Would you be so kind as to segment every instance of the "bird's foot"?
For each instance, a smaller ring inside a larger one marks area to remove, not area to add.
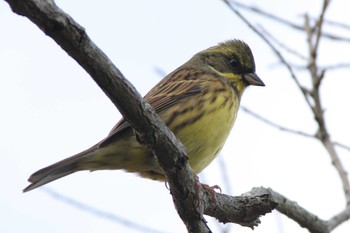
[[[196,174],[195,180],[197,188],[197,191],[196,196],[198,201],[200,198],[200,194],[199,189],[201,189],[209,193],[212,198],[212,200],[216,206],[217,203],[217,200],[216,193],[215,189],[219,190],[221,194],[222,190],[221,187],[217,185],[210,186],[206,184],[204,184],[199,181],[199,178]]]

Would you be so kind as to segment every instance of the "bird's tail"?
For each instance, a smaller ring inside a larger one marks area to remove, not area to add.
[[[28,180],[31,184],[22,191],[25,192],[32,190],[50,182],[78,171],[85,170],[81,165],[86,159],[86,158],[94,155],[95,150],[92,146],[92,148],[58,162],[42,169],[41,169],[30,176]]]

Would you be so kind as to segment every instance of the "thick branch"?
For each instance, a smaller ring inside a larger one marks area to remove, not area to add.
[[[217,218],[220,222],[225,223],[231,222],[235,223],[252,228],[252,229],[260,223],[259,217],[268,213],[272,211],[277,205],[269,192],[261,192],[261,193],[253,195],[249,193],[234,197],[223,194],[216,193],[217,203],[215,204],[211,199],[211,195],[208,193],[206,193],[205,204],[206,205],[205,214]]]
[[[121,73],[112,63],[109,59],[88,37],[83,27],[78,24],[69,16],[56,6],[52,0],[29,0],[25,1],[17,0],[7,0],[14,12],[27,17],[49,36],[83,67],[117,107],[122,114],[135,130],[139,137],[141,142],[147,144],[157,157],[167,177],[176,207],[180,216],[190,232],[207,232],[209,231],[202,217],[203,209],[201,204],[197,205],[194,200],[197,193],[202,191],[196,187],[194,175],[188,164],[184,147],[180,142],[158,117],[152,107],[144,101],[140,95],[130,83],[125,79]]]
[[[37,0],[6,0],[14,12],[27,17],[49,36],[86,70],[94,80],[111,100],[135,130],[141,143],[147,144],[157,157],[166,175],[177,211],[184,222],[189,232],[210,232],[203,217],[203,212],[216,217],[224,222],[232,221],[247,226],[254,227],[258,222],[258,216],[269,212],[274,208],[275,204],[269,200],[267,195],[248,198],[241,197],[236,201],[231,200],[228,196],[218,194],[215,207],[212,195],[202,191],[196,183],[196,176],[188,165],[188,159],[183,146],[158,117],[151,106],[145,102],[135,89],[123,76],[104,53],[91,41],[82,27],[55,5],[52,0],[41,1]],[[237,205],[238,214],[226,213],[226,206],[232,206],[232,203]],[[244,207],[244,203],[248,206]]]

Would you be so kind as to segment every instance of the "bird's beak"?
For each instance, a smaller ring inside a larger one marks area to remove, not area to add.
[[[250,85],[261,86],[265,86],[265,84],[263,82],[256,73],[246,73],[248,74],[244,74],[243,77]]]

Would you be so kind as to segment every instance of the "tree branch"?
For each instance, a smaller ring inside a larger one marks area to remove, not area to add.
[[[274,202],[278,204],[276,208],[277,210],[292,219],[296,222],[302,227],[306,228],[312,233],[328,233],[330,232],[342,223],[349,219],[350,219],[350,206],[346,209],[327,221],[321,219],[317,216],[303,208],[295,202],[290,200],[284,196],[273,190],[269,188],[258,187],[260,188],[253,188],[249,193],[255,196],[262,194],[269,194]]]
[[[329,220],[328,221],[328,229],[331,231],[341,224],[342,223],[350,219],[350,207],[348,207],[341,212],[333,217]]]
[[[327,229],[326,222],[320,219],[315,215],[309,212],[297,204],[297,203],[290,200],[277,192],[270,189],[266,189],[261,187],[262,188],[254,188],[251,192],[255,194],[259,194],[261,192],[265,192],[263,193],[269,192],[274,200],[278,203],[277,210],[297,222],[301,227],[305,227],[311,232],[329,232],[323,230]]]
[[[115,67],[109,59],[90,39],[83,28],[78,24],[68,15],[58,8],[52,0],[29,0],[25,1],[17,0],[6,0],[9,4],[14,12],[27,17],[41,29],[45,34],[49,36],[86,70],[94,80],[111,100],[134,129],[139,139],[140,143],[146,144],[153,152],[157,157],[160,165],[163,169],[167,178],[174,203],[179,214],[186,226],[189,232],[211,232],[203,217],[203,213],[205,212],[225,221],[242,222],[243,225],[251,227],[257,223],[256,217],[261,214],[270,212],[274,204],[270,204],[271,208],[261,208],[268,212],[260,211],[258,215],[254,212],[247,211],[252,207],[248,205],[245,217],[237,221],[233,219],[228,220],[216,215],[221,208],[213,208],[213,195],[206,192],[199,188],[196,180],[196,176],[188,165],[186,152],[184,147],[174,135],[159,118],[151,106],[143,100],[139,93],[135,89],[123,76],[119,70]],[[222,195],[218,194],[217,201],[217,205],[222,208],[228,205]],[[263,201],[255,201],[254,206],[258,209],[268,203],[263,197],[255,197]],[[250,200],[245,203],[249,204]]]
[[[305,133],[305,132],[292,129],[285,127],[271,121],[266,118],[263,117],[247,108],[243,106],[241,106],[241,109],[248,114],[252,115],[252,116],[268,125],[269,125],[282,131],[283,131],[294,134],[310,138],[316,138],[316,136],[311,134]]]
[[[305,31],[307,35],[307,39],[309,50],[309,69],[310,75],[312,82],[311,98],[313,99],[314,105],[312,108],[314,115],[316,121],[318,125],[318,131],[316,135],[317,137],[326,149],[332,160],[332,163],[339,175],[340,179],[342,183],[347,205],[350,206],[350,185],[348,177],[347,172],[341,162],[339,157],[331,140],[330,135],[327,128],[323,109],[322,104],[320,97],[320,86],[323,79],[325,75],[325,71],[323,70],[320,71],[317,65],[317,59],[319,44],[323,22],[324,16],[329,4],[329,0],[324,0],[321,12],[318,19],[316,21],[314,27],[311,27],[310,22],[308,15],[305,15]]]
[[[248,5],[244,3],[236,1],[231,1],[237,6],[242,9],[250,11],[273,21],[277,23],[279,23],[296,30],[304,32],[304,28],[303,26],[290,21],[285,19],[282,17],[275,15],[270,12],[265,11],[260,8],[253,6]],[[335,40],[343,42],[350,42],[350,38],[341,36],[326,32],[322,32],[320,36],[331,40]],[[323,18],[323,22],[324,22],[331,25],[348,30],[350,29],[349,25],[337,22],[325,20]]]
[[[312,107],[312,103],[310,101],[308,94],[305,90],[305,89],[298,80],[296,75],[289,63],[286,60],[279,50],[275,47],[267,37],[261,32],[251,23],[232,5],[231,4],[229,0],[222,0],[229,8],[230,9],[254,32],[270,47],[275,55],[279,58],[281,62],[286,68],[297,86],[302,93],[306,102],[309,107]]]
[[[146,232],[153,233],[166,233],[164,232],[138,223],[133,220],[126,219],[126,218],[105,210],[100,209],[76,199],[70,197],[62,194],[47,187],[44,187],[39,190],[42,191],[48,195],[55,200],[70,206],[84,212],[95,216],[96,217],[105,219],[120,225],[124,225],[125,227],[133,229],[136,231],[146,233]]]
[[[329,232],[342,222],[349,218],[348,210],[350,205],[350,186],[346,171],[343,166],[335,149],[335,143],[331,141],[330,136],[327,130],[319,92],[321,83],[325,75],[325,69],[320,69],[317,65],[317,54],[321,36],[325,35],[322,31],[322,26],[324,22],[324,16],[331,0],[324,0],[320,14],[313,27],[310,25],[310,21],[308,15],[305,16],[305,24],[304,29],[307,34],[307,40],[309,48],[309,59],[308,70],[309,70],[312,83],[312,89],[310,90],[303,87],[299,82],[290,64],[289,65],[282,55],[268,39],[264,34],[259,31],[236,9],[230,4],[229,0],[223,0],[234,13],[239,17],[264,41],[271,47],[273,51],[280,59],[290,73],[292,78],[304,96],[308,106],[311,110],[318,125],[318,131],[315,137],[323,144],[331,158],[332,162],[340,177],[343,187],[347,204],[347,209],[340,214],[328,223],[320,219],[304,210],[299,206],[278,194],[275,200],[279,204],[277,208],[278,210],[296,221],[302,226],[308,226],[307,228],[312,232]],[[281,22],[288,25],[290,27],[300,30],[300,28],[295,25],[278,18],[272,15],[250,7],[245,7],[248,9],[273,19],[277,22]],[[313,136],[304,133],[284,128],[270,121],[253,114],[255,117],[272,126],[288,132],[296,133],[305,136]],[[285,204],[292,208],[284,208]],[[309,220],[306,222],[303,220]]]
[[[278,129],[285,132],[302,136],[310,138],[318,139],[317,136],[318,135],[313,135],[302,131],[296,130],[286,127],[285,127],[270,120],[262,116],[243,106],[239,107],[245,112],[260,121],[270,126]],[[350,147],[342,143],[333,141],[332,144],[335,146],[337,146],[346,150],[350,151]]]
[[[237,196],[233,197],[228,195],[218,193],[216,194],[217,200],[217,205],[211,200],[211,196],[208,192],[205,199],[206,207],[205,214],[217,218],[220,222],[224,223],[233,222],[245,226],[252,228],[252,229],[260,223],[259,217],[266,214],[271,212],[278,204],[273,200],[271,195],[267,192],[262,192],[258,194],[245,193],[241,196]]]
[[[54,2],[50,0],[44,1],[37,0],[25,1],[8,0],[8,2],[15,13],[26,16],[44,32],[53,39],[73,58],[83,67],[117,107],[122,114],[135,130],[141,143],[146,144],[154,152],[158,159],[161,166],[164,170],[167,177],[176,207],[180,216],[190,232],[209,232],[208,228],[202,216],[203,211],[200,204],[198,206],[194,200],[198,192],[202,192],[196,187],[194,175],[188,164],[185,149],[181,143],[159,118],[151,106],[147,104],[131,84],[125,79],[121,73],[112,63],[109,59],[88,37],[83,27],[78,24],[69,16],[56,6]]]
[[[273,42],[280,47],[280,48],[304,61],[307,60],[307,57],[297,51],[297,50],[290,47],[280,41],[275,37],[267,30],[261,25],[259,25],[260,31],[265,35]]]
[[[350,151],[350,146],[348,146],[344,144],[339,142],[333,141],[333,143],[334,145],[344,149]]]

